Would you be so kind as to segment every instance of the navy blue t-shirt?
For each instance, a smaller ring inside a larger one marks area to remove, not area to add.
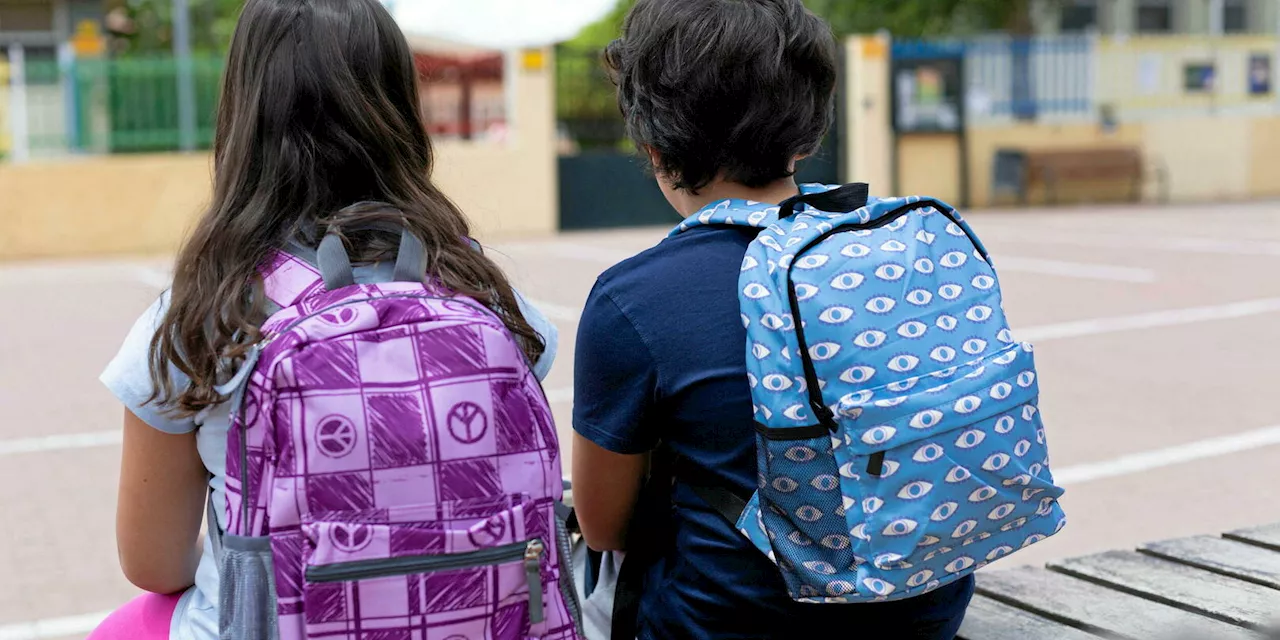
[[[660,443],[746,496],[754,489],[756,469],[752,408],[746,370],[746,332],[740,319],[737,282],[746,248],[756,234],[752,229],[694,228],[614,267],[600,277],[584,309],[576,345],[574,427],[579,434],[607,450],[625,455],[650,452]],[[789,598],[778,568],[690,490],[677,482],[674,497],[674,550],[650,572],[640,609],[640,640],[697,638],[752,639],[838,637],[834,630],[848,630],[844,637],[883,637],[931,640],[953,636],[972,593],[972,579],[963,580],[923,596],[905,601],[856,605],[797,604]]]

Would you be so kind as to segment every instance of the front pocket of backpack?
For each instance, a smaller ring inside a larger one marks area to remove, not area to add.
[[[874,585],[928,589],[968,573],[1049,535],[1059,527],[1057,522],[1028,527],[1028,523],[1061,514],[1055,504],[1064,491],[1055,485],[1048,467],[1044,433],[1034,404],[1026,404],[1001,415],[885,452],[882,475],[865,474],[860,484],[865,490],[861,505],[866,525],[856,536],[868,545],[869,572],[885,582]]]
[[[526,530],[526,517],[535,506],[524,502],[497,511],[500,501],[490,500],[483,505],[468,501],[365,513],[341,513],[303,523],[307,543],[303,603],[307,634],[316,636],[349,633],[356,639],[371,631],[399,632],[429,628],[443,636],[483,637],[499,628],[516,637],[529,637],[547,621],[547,588],[554,580],[552,540]],[[368,517],[390,520],[382,523],[369,522]]]
[[[875,402],[876,392],[864,394],[862,406],[841,408],[869,426],[845,430],[845,444],[836,452],[857,494],[848,510],[851,537],[859,557],[858,587],[872,597],[900,598],[932,590],[1058,531],[1063,521],[1057,502],[1063,491],[1052,482],[1044,432],[1037,405],[1038,392],[1030,350],[1019,347],[985,360],[929,377],[932,388],[919,383],[908,395]]]

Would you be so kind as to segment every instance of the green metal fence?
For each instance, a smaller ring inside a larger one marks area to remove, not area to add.
[[[112,153],[169,151],[179,149],[181,138],[178,104],[178,63],[172,58],[88,61],[74,64],[74,83],[77,129],[76,145],[81,148],[102,148]],[[215,114],[223,63],[218,57],[192,60],[192,72],[196,98],[195,140],[198,148],[206,148],[212,144]]]
[[[79,152],[104,153],[160,152],[179,150],[182,136],[179,114],[178,61],[171,57],[62,61],[47,59],[28,60],[25,66],[26,125],[27,139],[32,154],[45,156]],[[224,63],[220,57],[200,57],[193,60],[191,66],[196,99],[194,137],[197,148],[205,149],[212,145],[216,107]]]

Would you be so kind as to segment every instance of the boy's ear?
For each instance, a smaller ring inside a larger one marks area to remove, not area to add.
[[[655,170],[660,166],[661,160],[661,156],[656,149],[649,145],[645,145],[641,148],[650,161],[651,165]]]

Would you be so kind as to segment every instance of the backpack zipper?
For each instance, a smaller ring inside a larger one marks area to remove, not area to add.
[[[531,623],[538,624],[545,620],[544,590],[541,578],[541,561],[547,550],[541,538],[491,548],[456,554],[374,559],[308,567],[305,572],[306,582],[316,584],[356,581],[491,566],[521,561],[529,593],[529,611]]]
[[[820,382],[807,346],[795,283],[792,279],[792,270],[788,268],[786,277],[789,304],[792,315],[802,367],[804,371],[811,407],[820,424],[834,435],[839,428],[832,411],[822,397]],[[837,233],[882,228],[913,211],[932,207],[960,227],[974,246],[981,252],[985,260],[990,264],[989,256],[982,246],[943,204],[935,200],[926,199],[901,206],[878,219],[870,222],[838,225],[816,237],[793,254],[793,262],[812,248]],[[885,451],[871,453],[865,470],[871,476],[880,477],[884,471]]]

